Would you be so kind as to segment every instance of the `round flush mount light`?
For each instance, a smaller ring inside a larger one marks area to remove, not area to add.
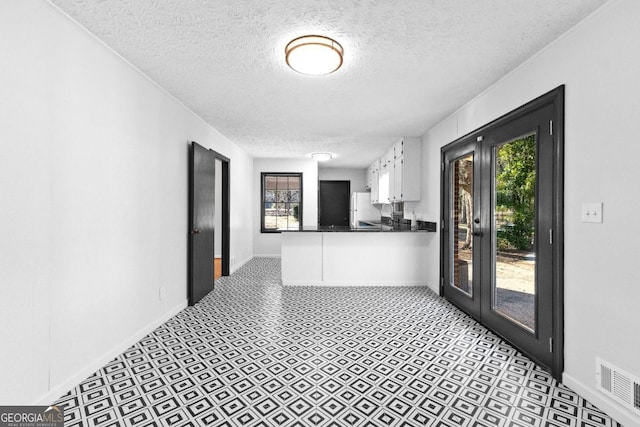
[[[333,156],[331,153],[325,152],[316,152],[318,153],[313,153],[311,154],[311,158],[317,161],[326,161],[331,160]]]
[[[324,36],[314,35],[309,35],[296,38],[288,43],[285,49],[285,58],[287,63],[293,70],[306,75],[317,76],[329,74],[340,68],[343,62],[343,57],[344,51],[341,45],[333,39]]]

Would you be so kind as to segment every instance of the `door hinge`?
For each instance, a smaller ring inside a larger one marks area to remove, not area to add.
[[[549,123],[549,129],[550,135],[553,135],[553,120],[550,120]]]
[[[444,172],[445,168],[445,164],[443,161],[441,164],[441,171]]]
[[[441,277],[440,282],[441,288],[444,288],[444,277]]]
[[[553,243],[553,229],[549,229],[549,244],[552,245]]]
[[[552,353],[553,353],[553,337],[550,337],[549,340],[549,352]]]
[[[445,225],[445,220],[441,220],[441,230],[444,229]]]

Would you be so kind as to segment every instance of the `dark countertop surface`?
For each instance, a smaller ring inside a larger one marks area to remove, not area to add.
[[[305,226],[299,230],[283,230],[283,232],[361,232],[392,233],[396,232],[409,233],[415,232],[413,233],[429,232],[426,230],[399,230],[394,229],[388,230],[382,230],[381,228],[377,227],[355,228],[347,226]]]

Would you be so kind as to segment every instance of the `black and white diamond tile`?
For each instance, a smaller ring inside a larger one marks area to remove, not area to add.
[[[282,287],[278,259],[259,258],[251,261],[232,276],[220,278],[214,291],[193,307],[185,309],[59,399],[57,404],[64,406],[67,426],[298,426],[302,427],[385,426],[475,426],[613,427],[619,425],[547,374],[509,345],[426,288],[350,288]]]

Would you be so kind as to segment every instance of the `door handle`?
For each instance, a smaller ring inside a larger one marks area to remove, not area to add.
[[[190,233],[193,235],[195,235],[200,234],[200,230],[196,228],[197,229],[195,229]]]
[[[474,229],[472,232],[472,236],[479,237],[481,236],[481,232],[477,231]],[[475,223],[473,224],[478,224],[480,223],[480,219],[479,218],[475,218],[473,222]]]

